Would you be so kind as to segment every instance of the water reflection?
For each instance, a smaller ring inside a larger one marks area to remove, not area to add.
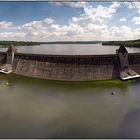
[[[95,81],[83,81],[79,82],[75,81],[71,82],[72,81],[59,81],[40,79],[36,78],[28,77],[23,76],[14,74],[9,74],[11,75],[0,75],[2,82],[0,79],[0,83],[1,82],[5,84],[8,83],[8,86],[10,86],[18,84],[23,86],[26,85],[31,86],[38,85],[42,88],[46,88],[46,91],[49,88],[53,89],[57,89],[57,91],[61,90],[66,91],[73,91],[82,90],[80,91],[87,90],[93,90],[94,93],[94,89],[102,90],[107,88],[114,89],[119,87],[120,90],[125,93],[128,89],[131,84],[139,83],[139,81],[137,80],[133,80],[124,82],[118,79],[114,80],[110,80],[106,81],[107,80]],[[78,94],[79,92],[75,93]],[[101,87],[102,84],[102,89]],[[33,80],[34,79],[36,80]]]
[[[123,121],[121,125],[120,134],[119,134],[121,138],[140,138],[140,109],[134,109],[125,114]]]
[[[26,77],[13,74],[8,75],[0,75],[0,130],[0,138],[117,138],[121,123],[124,118],[125,114],[134,108],[140,101],[139,97],[136,102],[137,93],[135,94],[140,87],[140,82],[131,81],[123,82],[119,80],[100,81],[82,82],[75,82],[53,81],[39,79]],[[112,90],[116,92],[116,95],[111,95]],[[137,90],[135,91],[135,86],[137,86]],[[9,85],[6,84],[8,81]]]

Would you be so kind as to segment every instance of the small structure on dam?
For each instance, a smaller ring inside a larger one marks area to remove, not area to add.
[[[12,66],[14,59],[14,55],[16,51],[15,47],[12,45],[11,45],[7,51],[6,60],[6,64],[5,64],[0,67],[0,72],[6,74],[8,74],[12,72]]]
[[[9,64],[13,64],[14,58],[15,53],[17,52],[14,46],[12,44],[7,51],[7,58],[6,63]]]
[[[128,52],[124,46],[122,44],[119,49],[120,50],[117,50],[119,56],[120,64],[121,68],[120,77],[122,80],[126,80],[134,78],[136,78],[140,77],[140,75],[133,70],[129,67]]]

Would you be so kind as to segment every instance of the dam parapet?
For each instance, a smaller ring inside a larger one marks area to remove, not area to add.
[[[39,54],[33,54],[19,53],[15,52],[14,55],[14,59],[12,65],[12,72],[18,74],[22,75],[29,76],[46,79],[55,80],[77,81],[81,81],[100,80],[115,79],[120,77],[120,72],[122,69],[119,56],[118,54],[93,55],[53,55],[45,54],[47,55]],[[134,71],[137,73],[140,73],[140,53],[130,53],[128,56],[129,67]],[[5,64],[7,59],[7,54],[3,52],[0,52],[0,60],[1,64]]]

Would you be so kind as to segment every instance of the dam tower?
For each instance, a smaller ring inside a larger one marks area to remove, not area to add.
[[[122,80],[126,80],[134,78],[136,78],[140,77],[140,75],[130,68],[129,64],[128,53],[127,49],[122,45],[121,45],[119,49],[120,50],[117,50],[120,62],[121,69],[120,72],[120,77]]]
[[[12,72],[12,67],[14,59],[14,57],[16,50],[14,46],[12,44],[8,49],[6,53],[6,64],[4,64],[1,66],[0,67],[0,73],[8,74]]]
[[[120,65],[123,70],[127,68],[128,68],[129,64],[128,59],[128,52],[124,46],[122,45],[121,45],[118,51],[118,53],[120,61]]]
[[[8,50],[7,53],[7,59],[6,63],[9,64],[13,64],[14,57],[16,50],[14,46],[12,45],[11,45]]]

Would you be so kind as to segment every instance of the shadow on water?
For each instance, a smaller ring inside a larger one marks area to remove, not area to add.
[[[126,113],[122,122],[119,134],[120,139],[121,138],[140,138],[140,109],[134,109],[130,111],[131,112]]]

